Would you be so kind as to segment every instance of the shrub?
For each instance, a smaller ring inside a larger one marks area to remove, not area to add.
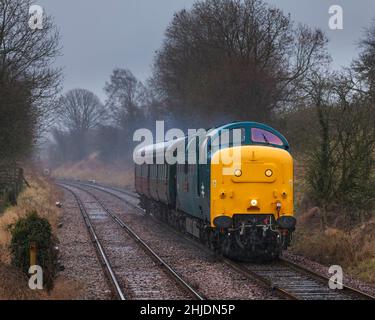
[[[313,260],[321,263],[327,265],[337,264],[346,267],[354,264],[357,260],[357,251],[352,238],[347,234],[337,229],[327,229],[325,233],[316,231],[305,232],[301,230],[298,230],[295,235],[292,249],[295,253],[307,256]]]
[[[36,243],[37,249],[37,264],[43,268],[43,280],[45,288],[49,291],[53,286],[53,282],[57,269],[57,251],[55,250],[56,240],[52,233],[51,226],[47,219],[39,217],[36,211],[27,214],[25,218],[20,219],[12,226],[11,231],[12,236],[11,243],[12,264],[19,268],[27,274],[30,266],[30,258],[29,249],[32,242]]]

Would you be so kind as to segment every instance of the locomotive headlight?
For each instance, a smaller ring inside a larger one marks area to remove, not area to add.
[[[252,199],[250,202],[250,203],[252,207],[256,207],[258,205],[258,201],[256,199]]]
[[[271,169],[267,169],[265,172],[265,174],[267,177],[271,177],[273,175],[273,171]]]
[[[242,174],[242,170],[238,169],[237,168],[234,172],[234,174],[236,177],[240,177]]]

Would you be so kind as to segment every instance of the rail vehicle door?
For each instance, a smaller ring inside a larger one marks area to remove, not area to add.
[[[168,204],[173,208],[175,208],[176,199],[177,187],[177,165],[175,164],[173,165],[167,165],[167,184],[169,189],[168,190]]]
[[[150,181],[149,174],[149,166],[145,164],[142,164],[141,172],[142,180],[142,191],[145,196],[150,197],[149,190],[149,185]]]
[[[134,171],[135,181],[135,188],[137,193],[141,193],[141,191],[139,181],[139,165],[136,164],[135,167]]]
[[[157,201],[161,201],[160,195],[162,186],[162,165],[158,164],[156,164],[155,167],[155,196]]]
[[[201,146],[199,140],[196,141],[196,153],[197,157],[196,164],[196,179],[197,179],[195,192],[199,200],[198,207],[199,213],[202,219],[209,218],[210,188],[210,178],[208,150],[207,148],[210,146],[210,137],[208,137],[206,142],[203,142]],[[202,152],[206,153],[202,158],[201,153]],[[206,145],[207,146],[202,148],[202,145]]]

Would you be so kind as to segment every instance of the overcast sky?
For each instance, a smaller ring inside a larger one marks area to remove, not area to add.
[[[151,75],[151,67],[155,51],[160,48],[165,30],[175,11],[185,8],[190,8],[194,0],[43,0],[36,0],[35,4],[41,5],[47,12],[53,16],[61,32],[63,51],[57,62],[59,66],[63,66],[65,76],[64,91],[77,87],[85,88],[93,91],[102,99],[104,99],[103,87],[115,67],[129,68],[142,82]],[[305,23],[313,27],[318,27],[325,31],[330,41],[329,50],[333,58],[334,67],[347,66],[357,54],[356,43],[363,33],[364,28],[368,26],[375,17],[375,0],[267,0],[291,15],[293,20]],[[328,26],[329,15],[328,10],[331,5],[341,5],[344,11],[344,29],[332,31]]]

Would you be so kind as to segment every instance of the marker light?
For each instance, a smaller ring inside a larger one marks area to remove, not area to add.
[[[234,174],[236,177],[240,177],[242,175],[242,171],[240,169],[236,169],[234,172]]]
[[[267,177],[271,177],[273,175],[273,171],[271,169],[267,169],[265,172],[265,174]]]
[[[252,199],[250,203],[252,207],[256,207],[258,205],[258,201],[256,199]]]

